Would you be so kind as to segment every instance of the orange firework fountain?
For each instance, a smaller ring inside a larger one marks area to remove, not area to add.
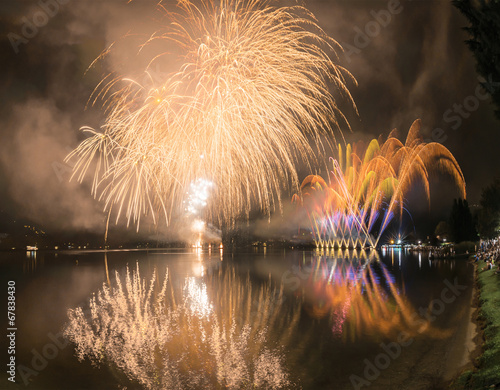
[[[306,210],[311,223],[317,247],[376,247],[382,234],[395,214],[402,214],[405,195],[417,179],[423,184],[427,200],[430,200],[429,174],[433,168],[450,174],[459,188],[461,195],[465,197],[465,181],[459,165],[449,150],[439,143],[424,143],[419,133],[421,124],[418,119],[411,125],[405,144],[395,137],[395,131],[391,132],[387,140],[382,143],[374,138],[365,149],[362,144],[346,145],[345,156],[340,144],[338,159],[332,159],[333,169],[330,173],[328,185],[322,177],[315,175],[307,176],[301,186],[301,191],[293,197],[292,201]],[[375,227],[377,221],[381,224],[376,234]]]

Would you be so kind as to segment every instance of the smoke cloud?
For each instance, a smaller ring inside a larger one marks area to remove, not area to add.
[[[103,205],[91,197],[88,183],[68,182],[71,167],[63,162],[64,156],[84,138],[78,128],[87,125],[97,128],[104,122],[102,110],[87,105],[88,100],[102,76],[110,71],[117,71],[122,74],[136,74],[146,65],[138,61],[138,44],[145,41],[164,21],[155,1],[47,1],[43,2],[28,1],[4,2],[0,5],[2,74],[0,81],[1,125],[0,135],[2,203],[15,205],[14,213],[31,219],[47,227],[96,231],[104,229],[105,216],[102,210]],[[398,128],[402,137],[415,119],[422,118],[424,138],[441,142],[453,152],[463,169],[468,186],[468,194],[473,203],[478,201],[481,188],[500,172],[499,155],[495,149],[496,123],[488,100],[482,101],[477,109],[462,118],[461,125],[454,129],[444,114],[474,92],[479,84],[474,68],[474,61],[464,42],[468,38],[461,29],[467,23],[449,2],[394,1],[329,1],[309,0],[302,3],[315,14],[325,31],[346,48],[337,60],[357,79],[359,86],[349,86],[359,111],[358,116],[347,101],[339,97],[340,106],[351,124],[352,134],[346,127],[342,129],[347,142],[387,135],[392,128]],[[435,186],[431,190],[437,210],[448,210],[454,193]],[[47,22],[28,38],[23,35],[23,26],[41,12],[47,13]],[[106,48],[113,44],[119,48],[90,69],[89,65]],[[172,55],[161,60],[157,73],[168,72],[176,57]],[[41,4],[58,4],[50,13],[41,8]],[[14,42],[19,52],[14,51],[11,32],[23,40]],[[268,226],[280,234],[281,218],[277,218],[276,226]],[[146,224],[146,234],[161,234]],[[262,231],[264,222],[257,221],[255,230]],[[436,139],[434,129],[442,129],[441,136]],[[167,11],[174,2],[163,2]],[[302,179],[310,172],[301,169]],[[427,213],[424,205],[416,211]],[[160,233],[172,234],[173,228]]]

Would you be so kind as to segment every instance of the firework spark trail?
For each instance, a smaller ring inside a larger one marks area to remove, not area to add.
[[[405,144],[396,138],[394,130],[385,142],[380,145],[378,141],[373,139],[365,149],[361,144],[347,145],[344,157],[340,145],[338,159],[333,159],[333,167],[328,185],[319,175],[309,175],[302,183],[300,193],[293,196],[292,201],[305,208],[309,216],[317,245],[323,247],[362,247],[369,246],[376,247],[381,236],[395,214],[402,215],[405,196],[415,181],[422,182],[428,202],[430,200],[429,175],[432,169],[450,174],[463,197],[465,197],[465,182],[461,169],[451,152],[441,144],[423,142],[419,134],[421,123],[417,119],[410,128]],[[374,234],[376,221],[381,221],[378,233]]]
[[[185,202],[185,218],[188,219],[191,226],[191,234],[195,234],[197,238],[192,238],[195,243],[194,246],[198,248],[202,246],[202,242],[208,227],[213,233],[214,229],[203,220],[203,212],[207,205],[208,200],[212,191],[213,191],[214,184],[210,181],[200,178],[190,184],[189,191],[187,194],[187,198]]]
[[[249,281],[244,282],[231,270],[214,275],[206,284],[194,278],[187,278],[183,288],[183,295],[180,300],[167,292],[170,282],[167,274],[162,284],[154,273],[149,283],[140,276],[139,269],[132,272],[127,269],[125,277],[115,274],[115,279],[110,286],[105,284],[90,300],[90,314],[86,315],[81,307],[69,310],[69,320],[64,333],[76,346],[76,354],[79,360],[89,359],[95,365],[107,364],[117,368],[126,375],[129,380],[136,381],[145,389],[201,389],[290,388],[289,374],[285,368],[285,356],[282,349],[290,346],[290,335],[295,332],[300,315],[300,307],[296,309],[290,318],[282,318],[282,288],[278,292],[270,284],[252,289]],[[258,312],[251,312],[252,305],[258,306]]]
[[[144,46],[165,48],[150,59],[149,66],[174,52],[180,52],[178,70],[169,74],[160,84],[142,85],[132,79],[113,75],[106,76],[94,92],[93,103],[102,100],[108,117],[100,132],[84,127],[91,135],[67,157],[77,159],[73,175],[81,182],[97,156],[92,193],[104,202],[106,211],[115,208],[117,220],[124,213],[128,223],[135,222],[139,226],[141,215],[148,213],[168,219],[180,206],[189,183],[201,178],[213,182],[216,189],[206,209],[206,217],[220,225],[240,214],[248,214],[253,205],[268,213],[281,207],[282,190],[299,186],[295,165],[299,162],[310,165],[326,147],[321,136],[331,139],[340,121],[347,123],[330,91],[334,89],[353,102],[345,83],[353,77],[330,59],[342,48],[322,31],[311,12],[302,7],[275,7],[268,0],[201,0],[196,3],[185,0],[178,2],[176,12],[165,11],[169,23],[145,42]]]

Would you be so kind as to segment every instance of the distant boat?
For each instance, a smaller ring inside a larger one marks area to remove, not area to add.
[[[37,246],[36,245],[34,246],[29,246],[29,244],[26,248],[27,251],[34,251],[38,250]]]

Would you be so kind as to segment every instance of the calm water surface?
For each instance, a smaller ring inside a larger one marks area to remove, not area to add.
[[[0,388],[55,389],[231,388],[341,389],[368,388],[439,388],[446,377],[456,369],[463,351],[464,325],[470,304],[473,267],[464,259],[429,261],[426,255],[397,250],[384,252],[270,250],[222,251],[168,250],[92,252],[84,251],[22,253],[0,252],[2,282],[6,289],[8,279],[16,281],[16,341],[17,385],[11,385],[2,372]],[[91,310],[88,302],[93,296],[96,300]],[[67,312],[80,307],[81,311]]]

